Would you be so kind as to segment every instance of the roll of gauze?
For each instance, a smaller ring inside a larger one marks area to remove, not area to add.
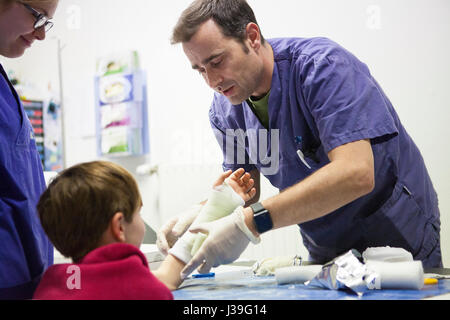
[[[400,262],[413,261],[412,254],[406,250],[402,248],[392,247],[386,246],[384,247],[370,247],[365,250],[362,254],[363,258],[365,262],[369,260],[381,261],[390,262]]]
[[[373,283],[368,284],[369,289],[405,289],[420,290],[424,284],[424,275],[422,263],[421,261],[395,262],[372,261],[370,260],[366,262],[366,267],[368,270],[376,272],[378,275]]]
[[[321,265],[307,265],[303,266],[295,266],[279,268],[275,270],[275,277],[278,284],[299,283],[303,283],[312,279],[321,271],[322,267]]]

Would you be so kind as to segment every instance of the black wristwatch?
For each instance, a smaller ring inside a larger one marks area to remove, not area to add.
[[[258,233],[261,234],[272,229],[273,227],[273,223],[270,214],[270,212],[262,206],[262,204],[258,202],[249,206],[253,209],[253,217]]]

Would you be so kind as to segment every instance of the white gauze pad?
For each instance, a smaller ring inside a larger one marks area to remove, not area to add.
[[[275,270],[275,277],[278,284],[303,283],[312,279],[322,270],[322,265],[307,265],[303,266],[295,266],[279,268]]]
[[[223,184],[212,189],[207,201],[194,221],[192,225],[194,227],[198,224],[216,220],[231,214],[236,208],[245,204],[244,200],[225,182]],[[191,253],[192,257],[196,253],[207,236],[202,233],[198,233],[193,236]]]
[[[393,262],[388,262],[368,260],[366,264],[367,269],[375,272],[379,275],[375,280],[374,287],[368,287],[371,289],[405,289],[420,290],[424,284],[424,273],[422,263],[421,261]]]

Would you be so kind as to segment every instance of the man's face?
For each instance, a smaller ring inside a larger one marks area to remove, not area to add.
[[[234,105],[240,104],[256,92],[261,83],[263,72],[263,64],[261,59],[255,51],[249,44],[250,40],[246,39],[243,43],[233,38],[225,37],[220,29],[213,20],[209,20],[201,25],[199,29],[189,42],[183,43],[183,50],[190,61],[193,69],[198,71],[202,75],[206,82],[212,89],[226,97]],[[245,52],[244,44],[248,48],[248,52]]]

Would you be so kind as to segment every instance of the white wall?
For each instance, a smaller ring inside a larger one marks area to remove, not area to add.
[[[139,50],[142,66],[148,73],[148,85],[151,156],[123,160],[119,162],[133,172],[138,164],[148,162],[177,167],[178,180],[171,184],[161,178],[138,178],[144,198],[144,214],[152,227],[156,228],[172,214],[186,207],[190,197],[180,197],[190,191],[197,198],[202,198],[214,175],[220,171],[221,154],[210,129],[207,115],[212,93],[190,66],[180,47],[170,45],[169,40],[172,28],[181,12],[192,0],[151,1],[145,0],[62,0],[55,18],[55,27],[48,35],[48,41],[37,44],[19,60],[2,59],[6,68],[13,68],[20,76],[45,86],[52,81],[52,88],[57,88],[57,37],[65,45],[62,55],[67,165],[96,159],[93,84],[96,58],[108,53],[125,50]],[[450,266],[450,170],[447,165],[450,154],[447,140],[450,136],[448,103],[450,96],[448,75],[450,68],[450,2],[446,0],[323,0],[307,1],[291,0],[265,1],[248,0],[254,9],[265,37],[300,36],[326,36],[343,45],[366,63],[393,103],[407,129],[421,150],[439,196],[442,222],[442,246],[445,266]],[[190,165],[194,168],[205,167],[209,170],[199,170],[196,181],[190,181],[195,188],[186,187],[184,173]],[[264,182],[264,195],[273,195],[276,191]],[[159,204],[163,217],[158,216],[156,196],[160,192]],[[303,247],[289,248],[285,252],[297,251],[304,252]],[[279,253],[284,244],[272,248],[274,253]]]

